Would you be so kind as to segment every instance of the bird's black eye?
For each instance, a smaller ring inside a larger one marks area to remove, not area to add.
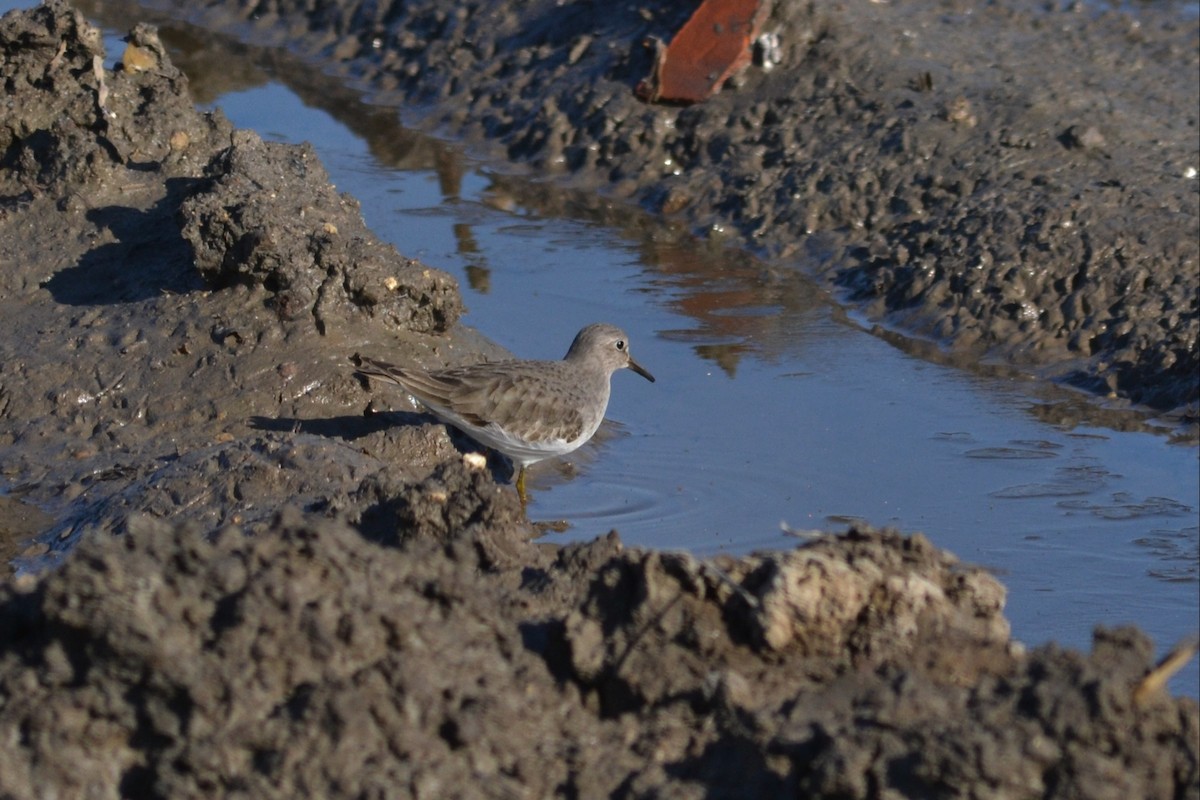
[[[626,347],[626,344],[624,340],[617,340],[615,345],[617,350],[624,351]]]

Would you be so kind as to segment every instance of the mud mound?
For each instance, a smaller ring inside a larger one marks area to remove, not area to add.
[[[409,557],[370,544],[343,525],[303,523],[286,515],[269,533],[250,539],[230,530],[209,541],[195,530],[176,530],[148,521],[134,524],[125,539],[99,547],[84,545],[64,568],[29,594],[4,597],[1,627],[5,643],[0,676],[4,726],[19,725],[30,734],[0,747],[0,791],[11,797],[43,797],[46,791],[95,797],[338,796],[402,793],[445,796],[454,787],[481,787],[458,796],[548,795],[566,776],[555,718],[562,702],[539,660],[522,646],[519,630],[503,620],[493,593],[474,577],[474,565],[443,557]]]
[[[173,797],[544,796],[871,797],[884,790],[922,796],[1100,797],[1178,796],[1196,781],[1197,704],[1158,696],[1138,706],[1132,692],[1149,667],[1151,645],[1136,631],[1100,632],[1091,657],[1049,648],[1024,657],[1007,642],[997,583],[916,539],[863,530],[784,553],[716,563],[622,549],[613,536],[560,551],[526,549],[527,564],[479,569],[484,535],[527,549],[526,529],[512,526],[408,538],[401,549],[375,545],[344,524],[286,512],[252,537],[232,527],[213,534],[137,516],[123,537],[90,539],[50,576],[0,587],[0,729],[23,733],[0,738],[0,792],[8,796]],[[453,470],[429,482],[457,486],[425,501],[466,508],[476,504],[472,473]],[[779,627],[793,632],[787,642],[762,633]],[[829,607],[854,596],[860,606]]]
[[[197,270],[217,287],[238,283],[265,287],[271,294],[269,305],[284,320],[311,319],[321,333],[345,321],[347,315],[362,310],[393,328],[431,333],[447,331],[457,320],[462,308],[455,279],[398,254],[393,247],[379,242],[367,229],[354,198],[336,192],[311,147],[266,143],[249,130],[235,132],[231,146],[216,157],[207,171],[215,180],[181,204],[182,234],[194,250]]]
[[[30,12],[8,14],[0,25],[0,79],[5,84],[6,112],[0,120],[0,165],[6,168],[0,198],[29,200],[44,193],[67,194],[89,184],[94,186],[126,179],[128,170],[191,174],[204,165],[215,148],[227,144],[231,126],[219,115],[199,115],[187,91],[187,78],[169,62],[153,28],[140,26],[131,32],[125,57],[130,66],[114,72],[104,69],[101,33],[65,3],[54,0]]]
[[[582,610],[567,620],[571,667],[581,682],[595,687],[607,712],[712,692],[713,669],[747,670],[744,658],[722,664],[724,655],[746,654],[755,663],[764,655],[792,663],[784,693],[793,694],[801,675],[812,681],[826,681],[842,671],[863,668],[880,660],[909,661],[924,637],[970,642],[973,648],[996,648],[1001,665],[1010,630],[1002,615],[1004,591],[997,581],[976,570],[957,571],[955,559],[931,546],[924,538],[866,533],[820,542],[793,552],[709,563],[682,554],[632,553],[604,565]],[[756,704],[769,705],[777,700],[766,676],[757,674],[750,678]],[[665,653],[678,649],[669,656],[677,668],[667,674],[652,667]]]
[[[895,787],[906,796],[935,797],[1125,798],[1195,796],[1198,778],[1191,742],[1200,734],[1200,723],[1194,705],[1137,707],[1130,692],[1145,673],[1153,650],[1145,637],[1133,629],[1097,630],[1090,657],[1049,649],[1036,651],[1016,674],[986,678],[966,691],[930,693],[925,676],[895,672],[885,690],[858,695],[854,701],[872,708],[870,721],[848,714],[832,724],[827,710],[818,719],[784,727],[770,747],[805,759],[799,786],[801,796],[866,798],[876,796],[881,785]],[[1114,750],[1107,749],[1104,742],[1121,742]]]
[[[363,312],[394,329],[441,333],[454,325],[462,309],[455,281],[447,274],[420,266],[377,240],[366,228],[355,200],[336,193],[311,149],[264,143],[250,132],[235,133],[219,113],[201,114],[195,110],[184,75],[171,64],[153,27],[142,25],[131,32],[121,63],[112,71],[104,69],[100,33],[60,0],[55,0],[31,11],[7,15],[0,30],[0,77],[8,88],[8,111],[0,122],[0,193],[10,214],[40,196],[55,198],[60,210],[84,212],[126,241],[145,240],[159,222],[171,232],[154,239],[174,259],[181,259],[178,214],[182,220],[182,241],[191,247],[198,273],[218,290],[236,283],[268,290],[267,304],[284,320],[311,319],[323,334],[330,325]],[[144,297],[155,289],[191,290],[196,282],[179,280],[114,296],[84,297],[65,282],[56,288],[67,302]],[[117,207],[143,214],[119,220]],[[5,277],[19,282],[20,272]],[[153,193],[158,206],[145,201]],[[93,273],[106,265],[90,264]]]
[[[429,445],[445,438],[439,429],[407,427],[381,435],[389,422],[362,418],[367,396],[345,359],[365,341],[384,342],[402,358],[429,358],[434,345],[412,338],[414,330],[439,333],[456,321],[462,307],[453,278],[403,258],[368,232],[354,200],[338,195],[309,149],[264,143],[254,134],[235,132],[219,113],[199,114],[152,26],[137,26],[115,68],[105,69],[100,34],[63,2],[6,15],[0,25],[0,74],[8,91],[0,130],[0,307],[9,328],[0,346],[0,443],[6,482],[56,518],[29,553],[51,562],[85,536],[120,533],[133,512],[189,519],[210,528],[229,523],[265,526],[284,497],[303,507],[330,507],[379,467],[383,454],[400,465],[408,480],[420,480],[454,449]],[[437,341],[451,348],[465,339],[455,332]],[[378,458],[349,442],[381,445]]]
[[[514,492],[498,486],[483,469],[452,458],[441,465],[420,484],[410,483],[386,470],[367,476],[348,500],[347,507],[358,509],[345,516],[369,537],[384,544],[407,547],[415,543],[439,545],[450,549],[463,540],[473,542],[480,570],[512,571],[545,559],[528,540],[535,534]]]

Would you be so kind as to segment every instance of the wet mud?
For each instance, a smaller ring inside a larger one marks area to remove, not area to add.
[[[1200,708],[1163,692],[1150,641],[1135,629],[1097,630],[1090,654],[1046,646],[1028,653],[1010,638],[1001,583],[915,536],[861,528],[804,542],[792,551],[710,559],[624,548],[617,533],[565,548],[540,543],[502,472],[461,457],[462,441],[417,411],[380,413],[346,358],[387,341],[389,357],[434,365],[497,356],[496,347],[457,323],[462,306],[453,278],[404,257],[365,228],[354,199],[335,193],[311,149],[270,143],[198,111],[151,27],[135,28],[116,69],[104,69],[99,33],[61,1],[0,19],[0,303],[7,333],[0,343],[0,452],[5,540],[49,523],[14,559],[20,570],[0,583],[0,796],[9,797],[746,797],[1200,797]],[[519,37],[501,49],[504,15],[473,58],[498,57],[514,90],[512,114],[534,95],[512,54],[534,73],[560,57]],[[415,39],[461,45],[468,16],[415,4],[405,27]],[[573,64],[611,55],[604,36],[634,36],[666,23],[650,12],[624,28],[599,28],[550,84],[569,86]],[[829,23],[792,50],[805,60],[840,27]],[[561,14],[574,26],[601,13],[589,6]],[[521,33],[535,42],[560,28],[533,26]],[[627,118],[648,120],[663,110],[642,107]],[[582,157],[563,143],[564,170]],[[674,115],[717,113],[697,106]]]

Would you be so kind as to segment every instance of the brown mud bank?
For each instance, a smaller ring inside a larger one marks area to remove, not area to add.
[[[980,570],[962,567],[921,538],[862,530],[820,540],[788,553],[701,562],[687,555],[624,551],[615,535],[560,549],[532,545],[515,500],[480,472],[451,462],[421,488],[401,496],[390,521],[406,534],[391,546],[376,544],[345,524],[286,512],[255,536],[227,527],[211,535],[139,516],[122,538],[89,540],[51,576],[0,587],[0,793],[7,797],[732,797],[1195,797],[1200,714],[1194,701],[1168,698],[1152,685],[1151,644],[1133,629],[1098,630],[1090,656],[1048,647],[1026,654],[1009,642],[1001,585]]]
[[[157,0],[146,5],[201,24],[285,46],[366,88],[379,101],[394,101],[428,129],[492,146],[541,175],[631,201],[715,236],[733,237],[780,262],[795,256],[876,323],[943,344],[949,358],[965,367],[987,358],[1112,398],[1185,414],[1200,398],[1200,179],[1200,27],[1193,12],[1172,4],[1138,4],[1135,14],[1077,2],[1053,8],[1043,3],[775,3],[762,29],[778,38],[767,68],[751,66],[704,103],[686,107],[646,104],[634,89],[654,68],[653,40],[669,40],[694,10],[691,3],[587,3],[417,0],[337,3]]]
[[[336,194],[310,149],[265,143],[214,114],[198,114],[152,28],[135,29],[116,69],[104,69],[99,34],[61,2],[0,20],[0,303],[7,334],[0,342],[0,449],[7,534],[21,499],[52,514],[53,523],[19,559],[27,569],[62,562],[38,577],[30,572],[0,583],[0,797],[765,797],[1197,797],[1200,793],[1200,712],[1194,699],[1167,697],[1147,639],[1134,629],[1099,630],[1089,656],[1048,645],[1029,654],[1010,640],[1001,584],[916,537],[862,529],[812,540],[794,551],[701,561],[686,555],[624,550],[615,535],[563,548],[537,544],[512,491],[463,459],[442,426],[363,413],[371,397],[350,372],[347,355],[386,337],[402,358],[438,364],[495,352],[456,323],[461,303],[452,278],[401,256],[366,230],[352,198]]]

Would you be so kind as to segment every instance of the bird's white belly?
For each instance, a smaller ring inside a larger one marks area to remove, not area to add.
[[[586,430],[577,438],[569,441],[559,438],[552,438],[530,441],[517,438],[494,424],[490,424],[485,427],[471,429],[468,434],[481,443],[508,456],[511,460],[521,466],[527,466],[538,461],[572,452],[577,449],[593,435],[598,425]]]

